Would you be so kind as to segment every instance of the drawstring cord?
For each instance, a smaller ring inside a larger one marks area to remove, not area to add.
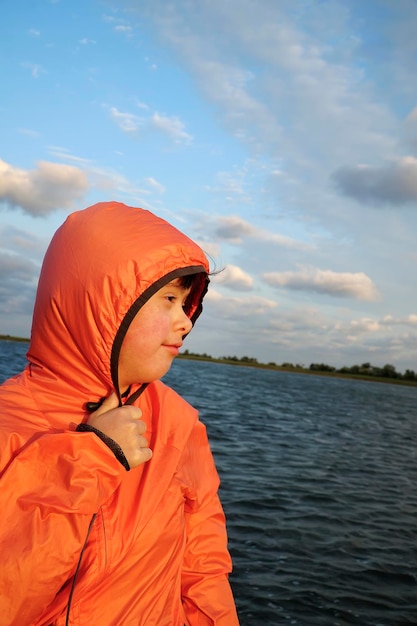
[[[94,514],[90,522],[85,540],[80,554],[77,566],[72,582],[68,602],[66,616],[65,626],[69,626],[69,620],[74,591],[78,576],[83,556],[86,548],[87,542],[95,520],[98,514]]]
[[[94,514],[90,522],[87,533],[79,558],[74,576],[72,582],[67,606],[65,626],[69,626],[69,622],[70,614],[74,592],[80,569],[82,560],[91,531],[92,527],[98,514]],[[86,410],[89,412],[93,412],[99,408],[105,399],[106,398],[102,398],[94,403],[94,401],[86,403]],[[145,389],[148,385],[148,383],[142,385],[135,393],[130,396],[126,402],[126,404],[131,404]],[[127,396],[130,390],[130,386],[127,391],[121,396],[123,397]]]

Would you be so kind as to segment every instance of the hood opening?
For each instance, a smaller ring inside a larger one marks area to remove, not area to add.
[[[191,291],[186,303],[186,312],[193,325],[202,311],[202,301],[207,291],[209,280],[206,269],[202,265],[190,266],[176,269],[161,277],[146,289],[133,303],[127,312],[120,325],[115,337],[112,348],[110,360],[110,366],[112,382],[119,399],[119,405],[126,404],[132,404],[143,392],[149,383],[143,383],[123,402],[119,387],[118,367],[121,348],[122,344],[130,325],[138,312],[147,301],[158,291],[163,287],[172,281],[183,276],[198,274],[202,275],[200,281],[196,281],[196,285]],[[127,395],[123,393],[123,398]]]

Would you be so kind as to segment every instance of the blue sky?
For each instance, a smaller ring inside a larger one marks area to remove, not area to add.
[[[117,0],[42,0],[20,3],[4,0],[0,28],[0,76],[3,86],[0,101],[0,333],[29,336],[33,302],[41,261],[50,237],[69,212],[103,200],[116,200],[152,210],[197,240],[213,260],[213,267],[225,269],[212,280],[203,315],[187,342],[187,349],[217,356],[252,356],[263,362],[326,363],[337,366],[368,362],[375,365],[394,364],[398,370],[417,369],[417,215],[417,37],[417,4],[412,0],[323,0],[315,2],[304,0]]]

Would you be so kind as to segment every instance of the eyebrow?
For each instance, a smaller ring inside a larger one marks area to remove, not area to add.
[[[182,286],[179,278],[177,278],[170,282],[165,285],[166,288],[173,287],[186,290],[188,289]]]

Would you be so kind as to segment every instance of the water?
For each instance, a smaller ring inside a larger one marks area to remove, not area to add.
[[[182,360],[176,362],[165,380],[199,409],[202,420],[206,423],[222,482],[221,497],[226,513],[234,570],[231,580],[242,626],[290,624],[300,626],[400,626],[417,623],[417,451],[414,441],[417,424],[417,388],[347,380]],[[0,376],[4,377],[22,367],[26,345],[0,342]]]

